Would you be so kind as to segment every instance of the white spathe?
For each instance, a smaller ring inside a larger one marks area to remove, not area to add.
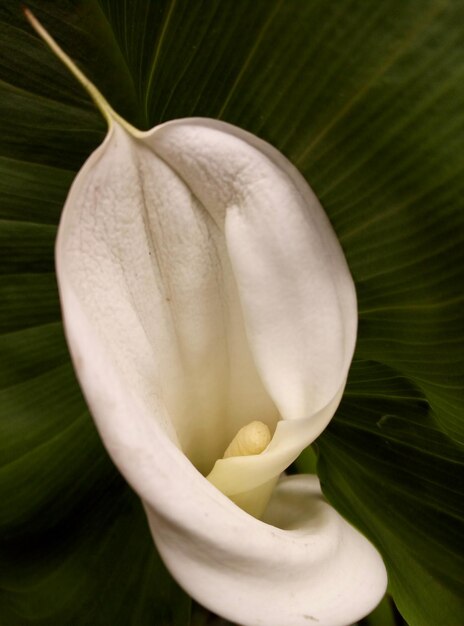
[[[246,626],[296,626],[315,622],[320,626],[346,626],[367,614],[380,600],[386,588],[386,571],[377,551],[324,501],[316,477],[279,478],[285,469],[326,427],[341,400],[355,344],[357,313],[354,285],[340,246],[320,204],[301,175],[277,150],[245,131],[219,121],[194,118],[170,122],[145,133],[133,129],[112,110],[95,89],[29,14],[32,24],[90,92],[110,123],[105,143],[91,155],[74,182],[63,210],[56,250],[57,272],[66,333],[77,375],[105,445],[118,467],[143,501],[155,543],[175,578],[195,599],[220,615]],[[238,430],[256,419],[268,425],[274,437],[261,455],[221,458]]]
[[[193,597],[214,611],[240,624],[297,625],[314,618],[319,625],[345,626],[369,612],[381,598],[386,586],[385,568],[375,549],[324,502],[315,477],[284,478],[274,491],[263,522],[237,507],[223,492],[256,515],[261,513],[282,471],[317,437],[332,417],[343,392],[355,342],[357,313],[353,283],[337,240],[320,205],[302,177],[280,153],[248,133],[221,122],[197,119],[173,121],[135,137],[114,122],[104,143],[89,159],[74,182],[62,216],[57,247],[57,269],[67,336],[81,385],[107,448],[124,475],[143,500],[154,539],[171,572]],[[269,424],[275,436],[261,455],[220,459],[238,429],[256,418]]]

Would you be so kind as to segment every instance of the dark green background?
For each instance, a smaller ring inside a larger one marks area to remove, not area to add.
[[[357,286],[360,319],[358,344],[345,396],[336,417],[318,442],[318,470],[327,498],[378,546],[389,569],[391,594],[410,626],[458,626],[462,621],[462,507],[464,339],[464,3],[460,0],[280,0],[114,0],[34,1],[27,5],[125,118],[142,129],[178,117],[207,116],[237,124],[274,144],[301,170],[322,202],[342,243]],[[213,623],[215,618],[192,604],[167,575],[153,548],[138,500],[127,488],[104,452],[76,383],[64,341],[53,264],[53,244],[60,213],[72,178],[105,135],[105,124],[81,87],[31,30],[16,1],[0,0],[0,386],[0,625],[5,626],[183,626]],[[373,626],[394,624],[387,605],[364,623]],[[303,471],[311,461],[309,452],[294,466]]]

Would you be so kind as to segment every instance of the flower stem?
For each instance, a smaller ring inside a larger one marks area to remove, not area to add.
[[[23,7],[23,11],[26,18],[34,29],[54,53],[70,71],[89,94],[106,120],[110,129],[114,121],[123,126],[132,136],[138,136],[141,132],[132,126],[116,113],[102,94],[98,89],[84,74],[67,54],[63,50],[32,13],[28,8]]]

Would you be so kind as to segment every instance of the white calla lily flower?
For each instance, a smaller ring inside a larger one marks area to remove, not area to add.
[[[105,445],[123,475],[142,498],[155,543],[174,577],[198,602],[238,624],[345,626],[369,613],[385,593],[386,575],[382,560],[371,544],[324,501],[316,476],[281,477],[283,472],[329,423],[342,397],[356,339],[357,310],[354,286],[342,250],[319,203],[301,175],[277,150],[245,131],[218,121],[198,118],[173,121],[143,133],[121,119],[29,13],[30,22],[88,90],[110,123],[104,144],[93,153],[75,179],[62,214],[56,250],[57,275],[67,338],[79,381]]]

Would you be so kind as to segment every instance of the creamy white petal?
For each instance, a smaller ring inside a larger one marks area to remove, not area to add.
[[[316,412],[328,404],[344,382],[354,349],[357,321],[356,297],[353,282],[340,245],[319,202],[302,176],[281,153],[249,133],[223,122],[195,118],[170,122],[152,130],[145,140],[185,181],[225,233],[228,253],[239,289],[248,337],[260,372],[284,419],[299,419]]]
[[[278,151],[245,131],[215,120],[189,119],[171,122],[152,130],[145,140],[185,181],[224,233],[244,315],[247,337],[262,380],[285,421],[279,422],[271,446],[258,458],[253,456],[218,460],[208,479],[238,502],[238,494],[261,485],[268,491],[269,485],[326,426],[334,414],[342,395],[355,344],[357,321],[356,299],[353,282],[341,249],[322,207],[300,174]]]
[[[81,171],[68,200],[60,229],[60,264],[69,268],[68,274],[113,352],[121,368],[146,397],[158,395],[163,399],[184,451],[203,472],[211,469],[241,425],[257,418],[274,428],[278,418],[276,404],[283,418],[267,451],[259,457],[243,457],[218,461],[209,479],[231,497],[275,480],[305,446],[315,439],[331,418],[342,394],[354,345],[356,329],[356,305],[353,284],[338,242],[316,198],[298,172],[274,149],[241,130],[212,120],[181,120],[161,126],[135,140],[116,124],[102,148]]]
[[[325,502],[321,494],[317,478],[313,476],[296,476],[283,479],[275,489],[264,522],[250,521],[228,514],[223,528],[217,530],[223,535],[221,542],[214,542],[214,532],[207,536],[201,531],[201,519],[193,520],[191,528],[195,535],[195,549],[173,534],[159,534],[159,529],[164,527],[164,520],[146,504],[146,508],[153,534],[161,537],[158,547],[174,575],[189,592],[208,608],[243,626],[257,626],[263,624],[270,626],[298,626],[313,623],[323,626],[347,626],[370,612],[379,601],[386,588],[386,575],[384,566],[376,550]],[[223,565],[215,570],[210,563]]]
[[[164,403],[183,450],[202,471],[208,471],[223,452],[238,429],[258,416],[274,429],[279,414],[258,375],[243,328],[243,319],[222,233],[192,192],[172,169],[142,142],[131,137],[116,124],[105,143],[88,161],[74,183],[63,212],[57,248],[58,277],[71,284],[128,383],[149,403],[156,397]],[[71,325],[73,312],[64,308],[66,324]]]
[[[107,449],[126,478],[142,497],[156,544],[167,564],[182,586],[204,605],[240,624],[298,625],[313,617],[322,625],[346,624],[367,613],[380,599],[385,589],[385,570],[376,550],[324,503],[313,479],[285,482],[274,493],[265,523],[249,516],[207,481],[191,464],[179,447],[189,448],[190,409],[204,406],[210,430],[210,439],[223,438],[224,428],[213,412],[222,405],[215,377],[220,371],[219,381],[226,377],[222,366],[229,318],[218,305],[217,297],[240,313],[230,276],[218,275],[218,265],[224,271],[218,215],[213,226],[198,201],[178,179],[178,173],[116,126],[103,146],[89,160],[74,183],[64,211],[57,248],[58,277],[68,340],[79,379]],[[299,452],[302,439],[324,427],[336,408],[343,388],[347,366],[341,358],[334,369],[336,381],[327,394],[327,403],[310,415],[281,421],[267,453],[253,457],[231,458],[226,461],[239,466],[229,476],[238,501],[247,507],[251,498],[263,508],[278,473]],[[205,377],[205,393],[211,384],[211,397],[199,402],[195,387]],[[299,509],[297,528],[288,528],[282,514],[294,512]],[[198,355],[214,358],[211,372]],[[150,175],[161,185],[158,194],[151,190]],[[240,476],[243,459],[255,464],[253,473],[247,465]],[[241,481],[248,486],[243,494],[236,487]],[[242,359],[250,369],[249,351]]]
[[[142,498],[155,542],[168,567],[179,582],[196,600],[221,615],[241,625],[296,626],[314,622],[321,626],[346,626],[369,612],[382,597],[386,586],[385,568],[379,555],[369,542],[342,519],[322,498],[317,479],[308,475],[286,478],[276,488],[263,521],[256,520],[235,505],[197,472],[162,427],[163,406],[145,406],[136,390],[130,388],[115,367],[114,361],[73,291],[65,284],[61,288],[64,305],[73,310],[73,321],[67,332],[80,380],[106,446],[125,477]]]

